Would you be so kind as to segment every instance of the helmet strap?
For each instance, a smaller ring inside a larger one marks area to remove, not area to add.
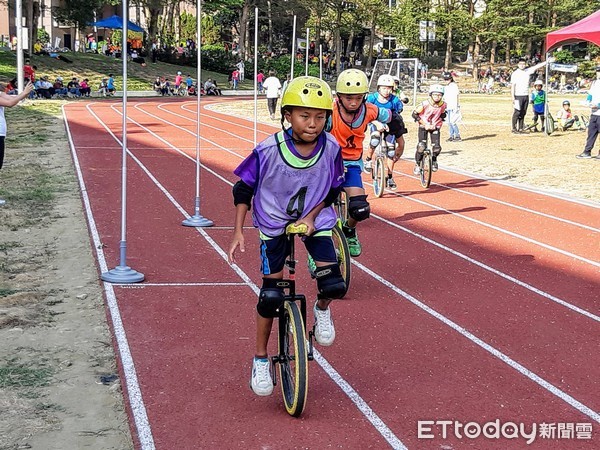
[[[338,100],[338,105],[345,111],[349,114],[353,114],[352,120],[349,122],[346,121],[340,113],[340,119],[351,129],[353,129],[353,124],[355,120],[359,114],[362,106],[365,102],[365,97],[363,96],[362,102],[356,110],[352,111],[346,108],[341,98],[336,93]]]

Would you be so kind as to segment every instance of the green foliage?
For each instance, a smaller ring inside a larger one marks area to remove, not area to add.
[[[258,70],[262,70],[267,77],[270,70],[275,71],[277,77],[283,80],[291,71],[291,57],[287,55],[271,58],[262,58],[258,60]],[[295,61],[294,66],[294,77],[305,75],[306,68],[304,59],[302,62]],[[319,65],[310,63],[308,70],[308,75],[319,77]],[[253,60],[249,60],[246,65],[246,72],[249,76],[253,76],[254,63]]]
[[[226,52],[222,45],[204,45],[201,47],[202,59],[202,66],[203,70],[207,70],[224,73],[229,73],[236,62],[233,56],[230,52]]]
[[[98,0],[65,0],[60,2],[61,6],[51,8],[55,20],[62,24],[72,25],[82,31],[89,26],[87,24],[94,22],[94,11],[99,10],[107,3],[110,4],[118,4],[115,0],[105,2]]]
[[[208,15],[201,18],[201,37],[203,45],[208,44],[206,45],[217,44],[221,42],[219,30],[214,21],[213,17]]]
[[[39,28],[37,32],[37,37],[39,41],[43,44],[45,44],[49,42],[49,35],[45,29],[41,28]]]
[[[557,63],[566,64],[570,64],[575,62],[575,60],[574,56],[572,52],[568,50],[559,50],[561,51],[557,51],[553,52],[553,56],[556,60]]]

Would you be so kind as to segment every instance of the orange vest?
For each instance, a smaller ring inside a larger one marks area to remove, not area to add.
[[[389,122],[389,117],[380,117],[380,111],[385,111],[370,103],[364,103],[361,107],[361,111],[356,120],[352,123],[352,127],[343,121],[340,115],[338,102],[336,98],[333,105],[332,122],[332,129],[330,132],[336,139],[342,149],[342,156],[344,161],[357,161],[362,158],[363,146],[366,128],[369,123],[375,120],[379,120],[385,123]]]

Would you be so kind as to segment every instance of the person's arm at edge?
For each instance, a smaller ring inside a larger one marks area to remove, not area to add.
[[[0,92],[0,106],[5,107],[10,107],[14,106],[27,97],[33,89],[33,85],[29,81],[24,88],[22,92],[17,95],[10,95]]]

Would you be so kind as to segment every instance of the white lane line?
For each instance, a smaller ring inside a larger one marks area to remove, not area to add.
[[[568,224],[595,232],[600,232],[600,229],[584,224],[566,219],[550,214],[545,213],[504,201],[472,192],[468,190],[452,187],[444,184],[432,182],[432,184],[437,185],[449,190],[454,190],[464,194],[469,195],[500,204],[536,215]],[[479,175],[475,175],[485,181],[491,182],[515,188],[533,192],[543,195],[557,198],[574,203],[581,203],[575,199],[565,198],[542,191],[535,190],[532,188],[525,188],[521,186],[514,186],[509,183],[488,179]],[[158,108],[168,113],[176,115],[190,120],[190,118],[175,113],[158,105]],[[394,173],[409,178],[417,179],[417,177],[395,170]],[[205,107],[206,110],[220,114],[232,115],[224,112],[216,111],[209,107]],[[226,123],[227,121],[218,117],[210,116],[212,119]],[[584,206],[591,206],[599,209],[600,206],[584,203]],[[182,105],[181,105],[181,109],[189,112],[193,112]],[[244,129],[251,129],[253,128],[237,125],[235,126]],[[461,173],[453,169],[443,168],[445,170]],[[259,130],[259,132],[268,135],[270,134]],[[388,191],[398,195],[399,193],[392,191]],[[267,126],[272,124],[264,123]],[[473,173],[468,176],[475,176]],[[249,143],[254,141],[247,140]]]
[[[394,223],[373,213],[372,216],[394,227],[414,236],[419,238],[448,252],[512,282],[518,285],[567,308],[573,311],[583,315],[596,321],[600,321],[600,317],[589,312],[533,286],[483,263],[467,256],[442,244],[428,238],[409,229]],[[140,111],[166,123],[169,123],[165,119],[147,112],[139,107]],[[245,157],[223,147],[222,149],[242,159]],[[202,167],[219,177],[224,179],[209,168],[202,165]],[[368,182],[364,184],[370,185]]]
[[[600,413],[593,410],[536,374],[468,331],[459,325],[420,301],[362,264],[353,259],[352,263],[376,280],[393,291],[406,299],[430,315],[434,317],[489,353],[502,361],[523,375],[593,420],[600,423]]]
[[[584,224],[550,214],[539,211],[537,211],[515,204],[472,192],[466,189],[456,188],[445,184],[432,182],[432,185],[436,185],[448,190],[456,191],[462,194],[470,195],[479,198],[532,214],[541,216],[553,220],[561,222],[584,229],[586,229],[600,234],[600,229]],[[417,177],[396,170],[393,172],[404,177],[418,180]],[[447,167],[443,170],[451,171]],[[397,194],[399,192],[392,191],[388,191]],[[546,194],[543,192],[538,192],[538,194]],[[482,181],[489,181],[491,180],[486,180],[482,179]]]
[[[600,316],[596,315],[576,306],[533,286],[483,263],[427,237],[411,230],[371,212],[371,216],[391,226],[403,231],[428,243],[446,251],[462,259],[496,275],[516,284],[530,291],[582,315],[587,317],[597,322],[600,322]]]
[[[568,257],[596,267],[600,267],[600,262],[595,261],[544,243],[528,237],[479,220],[460,213],[454,212],[442,207],[408,196],[395,192],[396,196],[421,204],[435,210],[449,214],[474,223],[483,227],[492,229],[500,233],[508,235],[512,237],[541,247]]]
[[[600,423],[600,414],[596,412],[582,403],[517,362],[457,324],[415,298],[380,276],[370,269],[352,259],[353,264],[378,281],[437,319],[450,327],[477,345],[513,368],[526,377],[590,418]],[[258,288],[254,286],[255,293],[258,294]],[[226,260],[226,255],[223,253],[223,256]],[[153,134],[151,130],[146,130]],[[228,185],[233,185],[229,181]]]
[[[185,282],[177,283],[173,282],[169,283],[149,283],[145,282],[141,284],[129,284],[115,283],[112,285],[124,288],[135,288],[158,287],[193,287],[206,286],[210,287],[217,286],[245,286],[245,283],[237,282]]]
[[[336,371],[328,371],[332,367],[322,355],[314,348],[315,360],[356,406],[358,409],[390,445],[394,449],[402,450],[406,448],[402,442],[394,434],[389,428],[368,405],[352,387]],[[185,218],[189,218],[190,216],[166,189],[143,164],[139,159],[128,150],[128,154]],[[201,228],[195,228],[221,257],[227,262],[227,253]],[[231,266],[238,275],[254,292],[258,297],[259,289],[251,280],[240,267],[235,264]],[[139,124],[132,119],[128,117],[128,119],[147,132],[161,141],[167,143],[166,141],[147,128]],[[109,129],[105,127],[111,136],[119,143],[122,143]],[[231,182],[218,175],[218,178],[230,185],[233,186]],[[122,116],[122,113],[116,108],[112,109]],[[104,125],[96,115],[94,114],[95,119]]]
[[[139,441],[142,450],[154,450],[155,446],[151,429],[139,384],[135,367],[122,321],[114,289],[110,283],[103,282],[104,289],[111,318],[114,332],[125,377],[125,382],[130,405]],[[89,227],[101,272],[107,272],[108,268],[93,215],[89,198],[70,129],[64,106],[62,108],[64,121],[74,164],[76,170]],[[95,103],[90,103],[86,107],[97,120],[102,123],[88,107]]]

